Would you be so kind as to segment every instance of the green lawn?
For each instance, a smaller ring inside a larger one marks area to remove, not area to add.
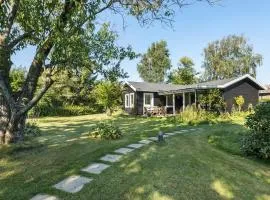
[[[42,136],[35,138],[30,146],[28,141],[23,145],[12,147],[7,147],[0,149],[0,199],[28,199],[39,193],[45,193],[55,195],[63,199],[103,199],[117,200],[122,199],[152,199],[156,200],[197,199],[270,199],[270,164],[242,156],[239,147],[239,137],[246,132],[240,120],[231,122],[211,125],[199,125],[204,129],[171,137],[163,144],[152,144],[135,151],[124,157],[122,161],[114,164],[100,175],[90,175],[79,170],[93,162],[97,162],[100,157],[118,148],[147,137],[156,135],[159,130],[169,131],[183,128],[177,126],[164,118],[155,118],[149,119],[137,117],[118,116],[109,118],[103,115],[90,115],[92,116],[42,118],[37,122],[42,129]],[[114,120],[124,132],[124,138],[114,141],[106,141],[87,137],[87,133],[99,121]],[[50,187],[73,173],[94,178],[93,182],[83,188],[78,194],[68,194]]]

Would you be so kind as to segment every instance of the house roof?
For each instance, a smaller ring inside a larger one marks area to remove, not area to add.
[[[270,94],[270,85],[265,85],[265,88],[267,89],[259,91],[260,94],[266,94],[266,95]]]
[[[248,79],[254,83],[258,88],[260,90],[265,90],[266,88],[255,80],[253,77],[248,74],[247,74],[240,77],[236,77],[228,79],[218,80],[199,83],[195,84],[187,85],[178,85],[162,83],[158,83],[138,82],[130,82],[132,81],[125,83],[128,85],[135,91],[150,92],[158,92],[161,94],[175,93],[186,90],[199,89],[208,89],[217,88],[224,89],[244,79]]]

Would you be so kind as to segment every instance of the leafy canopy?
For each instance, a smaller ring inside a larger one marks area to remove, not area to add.
[[[171,67],[171,62],[169,56],[169,50],[168,50],[166,41],[161,40],[161,41],[153,43],[152,44],[151,46],[144,55],[143,55],[141,60],[137,66],[137,69],[139,73],[141,78],[145,81],[150,82],[164,82],[167,72]]]
[[[185,85],[192,84],[197,82],[196,76],[197,74],[194,68],[193,69],[194,64],[193,60],[191,58],[187,57],[182,57],[179,62],[178,67],[176,70],[174,70],[170,73],[168,77],[168,81],[169,83]]]
[[[254,53],[252,45],[248,44],[247,40],[244,36],[230,35],[222,39],[212,42],[204,49],[204,58],[203,67],[205,71],[202,79],[208,80],[212,80],[229,78],[238,76],[243,75],[248,73],[255,77],[256,77],[256,73],[257,67],[262,66],[262,55]]]

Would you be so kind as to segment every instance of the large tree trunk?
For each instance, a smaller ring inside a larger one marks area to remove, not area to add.
[[[21,115],[17,115],[16,112],[11,112],[5,100],[0,95],[0,117],[1,115],[0,122],[0,144],[5,144],[14,143],[18,141],[23,140],[24,134],[24,129],[26,121],[26,116],[25,114]]]

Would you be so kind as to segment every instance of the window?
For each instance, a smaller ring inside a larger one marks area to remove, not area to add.
[[[130,104],[129,99],[129,94],[125,94],[125,108],[128,108],[129,106],[129,102]]]
[[[173,95],[168,95],[170,96],[166,96],[166,106],[169,107],[173,106]]]
[[[144,107],[149,107],[154,106],[154,104],[153,93],[144,93]]]
[[[134,93],[130,93],[130,105],[129,103],[130,107],[132,107],[133,109],[134,105]]]

